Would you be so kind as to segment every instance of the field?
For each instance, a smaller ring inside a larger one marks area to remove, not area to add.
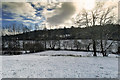
[[[84,52],[66,51],[46,51],[44,52],[29,54],[17,55],[11,56],[5,55],[7,56],[0,56],[0,57],[2,60],[1,64],[2,62],[2,70],[0,71],[1,73],[3,78],[117,78],[118,76],[118,55],[110,54],[109,57],[102,57],[99,53],[97,58],[92,56],[92,52]]]

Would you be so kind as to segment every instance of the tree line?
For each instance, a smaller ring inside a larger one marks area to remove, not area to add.
[[[12,51],[14,51],[9,54],[11,54],[16,51],[25,51],[27,54],[27,51],[33,52],[37,52],[47,50],[61,50],[63,46],[63,49],[68,50],[85,51],[94,51],[94,47],[96,49],[95,52],[100,52],[104,55],[102,56],[107,56],[107,52],[108,50],[112,45],[115,41],[119,41],[120,40],[119,33],[120,35],[119,29],[120,31],[120,25],[108,24],[107,25],[101,26],[94,26],[83,28],[77,28],[72,26],[71,28],[55,29],[50,30],[46,29],[42,30],[37,30],[28,32],[26,31],[23,33],[22,34],[8,35],[2,37],[3,40],[3,50]],[[108,40],[112,40],[113,41],[109,43],[109,45],[106,44],[108,44]],[[84,39],[87,41],[82,41],[82,43],[78,40],[81,40]],[[100,50],[97,50],[98,44],[100,48]],[[6,44],[9,46],[6,48],[4,47],[5,45]],[[92,50],[89,49],[91,48],[90,46],[92,45]],[[94,56],[97,56],[97,54],[94,54]],[[70,41],[65,41],[67,40],[72,40]],[[93,40],[94,38],[95,42]],[[57,45],[57,49],[56,47]],[[88,44],[85,44],[86,43]]]

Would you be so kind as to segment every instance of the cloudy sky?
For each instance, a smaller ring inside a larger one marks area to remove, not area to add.
[[[20,24],[22,23],[27,26],[32,25],[38,24],[42,30],[44,24],[46,24],[49,29],[50,25],[54,27],[58,26],[58,25],[63,27],[65,26],[69,26],[73,25],[72,18],[74,18],[81,10],[81,9],[85,8],[87,10],[92,10],[90,9],[94,8],[95,4],[95,0],[81,0],[78,2],[79,1],[75,2],[64,2],[54,3],[38,2],[3,2],[2,5],[2,24],[3,26],[6,25],[15,23]],[[111,6],[111,5],[115,5],[118,3],[115,1],[109,1],[109,2],[107,1],[106,5]],[[116,12],[117,14],[117,11]]]

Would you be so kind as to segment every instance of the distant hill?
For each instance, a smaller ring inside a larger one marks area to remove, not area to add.
[[[48,29],[42,30],[37,30],[29,32],[28,32],[21,34],[13,35],[7,36],[9,35],[3,36],[2,35],[3,40],[10,40],[14,39],[23,40],[47,40],[62,39],[91,39],[93,38],[98,39],[103,38],[101,39],[106,39],[106,38],[110,40],[120,40],[120,25],[116,25],[110,24],[109,25],[99,26],[100,25],[90,27],[82,28],[77,28],[73,27],[69,28],[58,29],[46,30]]]

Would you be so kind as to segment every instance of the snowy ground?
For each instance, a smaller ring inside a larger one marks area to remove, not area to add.
[[[100,56],[98,57],[94,57],[90,56],[93,54],[91,52],[87,53],[88,52],[84,52],[66,51],[47,51],[45,52],[37,53],[33,54],[29,54],[10,56],[0,56],[1,59],[2,57],[2,77],[5,78],[117,78],[118,76],[118,56],[112,54],[108,56],[110,57],[104,57]],[[52,56],[57,54],[68,55],[68,54],[81,55],[81,57],[71,56]]]

